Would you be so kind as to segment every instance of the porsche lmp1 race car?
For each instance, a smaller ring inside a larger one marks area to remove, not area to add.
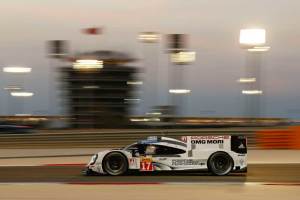
[[[87,165],[84,174],[88,175],[95,174],[122,175],[129,171],[172,171],[203,170],[208,171],[215,175],[226,175],[231,172],[247,172],[247,140],[245,136],[234,136],[224,135],[222,136],[182,136],[180,140],[167,137],[159,137],[153,136],[146,139],[142,140],[120,149],[108,150],[101,151],[93,156]]]

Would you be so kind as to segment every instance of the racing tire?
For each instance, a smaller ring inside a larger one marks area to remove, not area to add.
[[[122,175],[126,173],[128,169],[128,163],[127,159],[122,153],[118,152],[111,152],[104,157],[102,165],[103,166],[103,170],[108,174],[114,176]]]
[[[233,168],[233,160],[231,157],[231,156],[224,152],[217,152],[213,154],[212,154],[209,159],[208,162],[208,167],[209,171],[213,173],[214,175],[221,176],[228,175],[226,174],[230,173]]]

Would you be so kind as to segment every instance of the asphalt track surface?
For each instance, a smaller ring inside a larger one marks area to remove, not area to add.
[[[58,183],[81,184],[143,184],[176,183],[205,183],[209,182],[216,183],[238,183],[259,182],[277,184],[287,184],[300,185],[300,164],[252,164],[248,166],[248,174],[231,174],[227,176],[213,176],[206,172],[198,173],[200,172],[186,173],[181,172],[179,173],[137,173],[114,177],[105,175],[89,176],[85,176],[80,173],[83,168],[83,165],[71,165],[53,166],[49,165],[43,166],[22,166],[0,167],[0,183]]]

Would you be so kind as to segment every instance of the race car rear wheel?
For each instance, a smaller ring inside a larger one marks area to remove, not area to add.
[[[233,161],[231,157],[231,156],[224,152],[217,152],[212,155],[211,156],[208,161],[208,167],[211,172],[215,175],[220,175],[218,176],[227,175],[232,170],[233,166]]]
[[[104,157],[103,162],[103,167],[104,171],[110,175],[115,175],[113,176],[121,175],[126,173],[128,169],[128,163],[127,159],[122,153],[118,152],[111,152]]]

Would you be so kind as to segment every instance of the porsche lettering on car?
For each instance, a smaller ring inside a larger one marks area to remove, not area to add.
[[[176,139],[168,137],[161,137],[153,136],[146,139],[142,140],[120,149],[105,150],[93,155],[84,172],[87,175],[98,173],[99,174],[118,175],[122,175],[130,171],[152,172],[155,171],[187,171],[191,170],[198,171],[205,170],[215,175],[226,175],[232,172],[247,172],[247,138],[244,136],[235,136],[226,135],[222,136],[183,136],[179,139]]]

